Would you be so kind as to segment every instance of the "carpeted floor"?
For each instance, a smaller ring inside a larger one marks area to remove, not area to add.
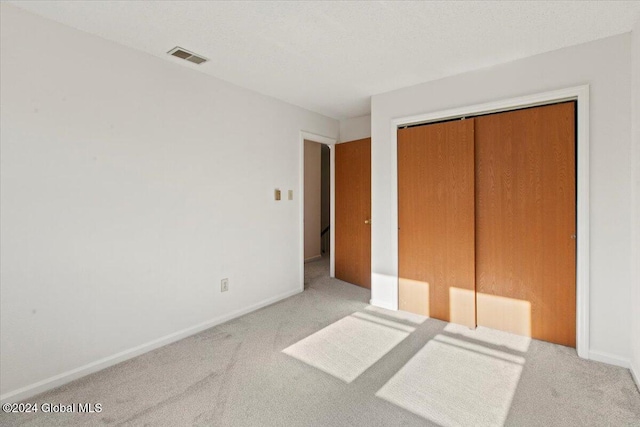
[[[579,359],[573,349],[487,330],[473,331],[438,321],[368,307],[369,291],[327,277],[327,260],[306,264],[306,292],[33,398],[28,401],[56,403],[91,402],[103,404],[100,414],[0,414],[0,425],[51,426],[63,425],[264,426],[408,426],[443,425],[572,426],[640,426],[640,395],[628,370]]]

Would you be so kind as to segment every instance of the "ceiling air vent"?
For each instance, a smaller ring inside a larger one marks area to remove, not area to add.
[[[171,55],[191,62],[197,64],[201,64],[207,61],[207,59],[201,56],[189,51],[179,47],[175,47],[168,52],[167,53]]]

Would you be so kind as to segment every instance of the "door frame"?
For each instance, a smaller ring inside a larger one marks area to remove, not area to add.
[[[577,235],[576,258],[576,350],[579,357],[589,359],[589,300],[589,179],[589,84],[562,89],[457,108],[392,119],[390,125],[392,150],[397,153],[397,128],[409,125],[423,124],[474,115],[502,112],[566,101],[577,101],[576,112],[577,116],[576,127],[577,140],[576,179],[577,190],[576,211]],[[393,231],[397,243],[398,237],[398,206],[395,200],[395,225]],[[396,277],[395,298],[395,309],[398,309],[398,277]],[[391,172],[397,183],[398,171],[395,163]],[[398,265],[398,255],[396,251],[394,264]]]
[[[301,270],[299,275],[300,285],[300,290],[304,292],[304,190],[304,140],[326,145],[330,148],[330,220],[329,224],[330,230],[330,243],[329,247],[330,253],[330,277],[335,277],[335,252],[334,248],[335,234],[335,229],[334,225],[335,219],[335,152],[334,148],[338,138],[332,138],[302,130],[299,133],[299,182],[298,186],[299,190],[298,204],[299,212],[299,265]]]

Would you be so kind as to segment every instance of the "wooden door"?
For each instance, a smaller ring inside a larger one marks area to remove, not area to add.
[[[371,288],[371,138],[358,140],[335,145],[335,274],[338,279],[367,288]]]
[[[484,116],[476,118],[476,259],[477,321],[479,325],[530,336],[534,338],[574,347],[576,335],[576,291],[575,260],[576,252],[575,121],[575,103],[564,103]]]
[[[475,327],[475,271],[474,222],[474,119],[468,119],[408,128],[398,130],[398,190],[399,240],[399,308],[438,319]]]

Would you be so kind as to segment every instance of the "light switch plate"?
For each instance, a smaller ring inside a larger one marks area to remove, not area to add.
[[[288,190],[288,200],[293,200],[293,190]]]
[[[281,190],[277,189],[275,189],[274,196],[275,200],[277,201],[281,200]]]

